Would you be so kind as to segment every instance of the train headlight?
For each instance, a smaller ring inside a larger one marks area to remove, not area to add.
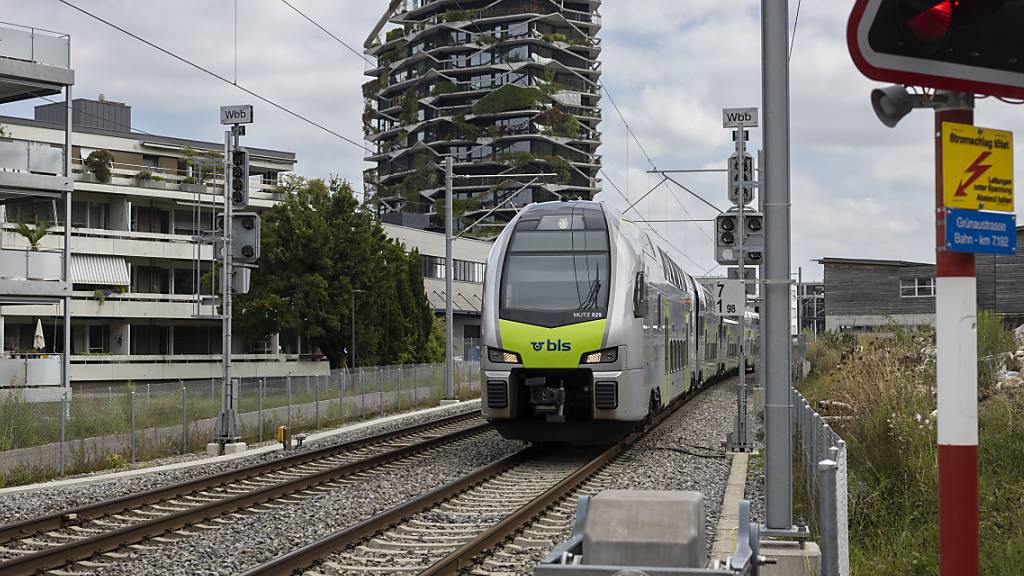
[[[618,350],[617,347],[613,347],[597,351],[583,354],[581,358],[581,364],[587,364],[610,363],[617,361]]]
[[[492,347],[488,347],[488,359],[494,363],[519,364],[522,362],[518,353],[507,351]]]

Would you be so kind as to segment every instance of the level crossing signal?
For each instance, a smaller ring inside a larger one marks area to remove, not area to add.
[[[924,86],[953,91],[1019,98],[1024,97],[1024,59],[1020,50],[1024,28],[1024,2],[1017,0],[856,0],[847,30],[849,50],[858,68],[869,78],[903,84]]]
[[[249,165],[250,159],[248,151],[243,148],[239,148],[232,151],[231,156],[231,174],[230,185],[233,207],[237,209],[245,209],[249,204],[249,180],[250,172]]]

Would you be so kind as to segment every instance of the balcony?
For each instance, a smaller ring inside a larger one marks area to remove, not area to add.
[[[15,354],[13,358],[0,358],[0,386],[27,387],[61,386],[62,359],[60,355],[50,354]]]
[[[58,251],[2,248],[0,252],[0,294],[7,296],[38,297],[60,297],[67,294],[68,286],[62,280],[63,254]]]
[[[0,103],[11,102],[48,95],[59,94],[64,87],[74,84],[74,74],[70,67],[70,36],[41,29],[2,23],[0,27]]]
[[[6,197],[12,193],[7,190],[28,191],[69,192],[71,188],[70,180],[65,177],[63,146],[56,146],[49,143],[9,138],[0,138],[0,189],[4,190],[0,197]]]
[[[126,257],[157,258],[184,260],[193,260],[196,256],[196,243],[191,235],[157,233],[72,227],[72,253],[79,254],[116,255]],[[0,246],[4,247],[4,252],[22,252],[28,250],[28,241],[13,231],[18,227],[14,224],[4,222],[0,227]],[[63,227],[57,226],[39,242],[40,249],[55,250],[63,246]],[[212,246],[208,244],[199,244],[199,259],[206,261],[212,260]]]
[[[113,163],[111,171],[112,176],[110,182],[102,183],[76,159],[72,165],[73,180],[84,185],[75,188],[87,191],[114,192],[119,188],[132,188],[132,191],[124,190],[124,194],[153,196],[169,199],[220,205],[223,201],[223,181],[219,174],[201,181],[184,171],[180,170],[120,163]],[[250,181],[250,206],[268,209],[285,198],[279,191],[275,182],[264,182],[260,176],[251,176]],[[156,191],[151,193],[144,190]]]
[[[70,293],[72,297],[70,305],[72,315],[77,318],[153,319],[192,319],[197,317],[214,318],[215,306],[200,303],[194,294],[171,294],[127,292],[122,294],[116,292],[88,291],[78,290]],[[59,313],[53,305],[39,304],[4,305],[4,314],[12,316],[52,317]]]

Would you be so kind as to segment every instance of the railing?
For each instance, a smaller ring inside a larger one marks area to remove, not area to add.
[[[0,22],[0,57],[65,68],[70,68],[70,36],[66,34],[4,22]]]
[[[0,358],[0,381],[9,386],[61,386],[62,362],[60,354],[24,353],[11,354],[5,353],[3,358]]]
[[[793,426],[805,473],[806,489],[812,503],[819,527],[821,552],[821,575],[826,576],[849,576],[848,508],[847,455],[846,443],[831,428],[798,391],[792,389],[791,398]]]
[[[62,272],[63,254],[58,251],[45,250],[9,249],[0,249],[0,278],[18,280],[38,280],[53,281],[62,279]]]
[[[182,170],[114,162],[112,166],[112,178],[109,184],[118,185],[132,185],[136,187],[177,190],[193,193],[197,192],[216,197],[222,197],[223,181],[219,173],[200,180],[197,175],[190,176],[187,172]],[[250,177],[250,194],[255,194],[257,198],[277,199],[280,195],[274,182],[266,183],[258,174]],[[76,181],[86,181],[92,177],[90,172],[79,160],[73,160],[72,171]],[[138,173],[150,173],[150,178],[139,179]]]
[[[48,143],[18,139],[0,138],[0,171],[6,171],[30,173],[53,175],[64,175],[64,151],[62,146],[58,147]]]
[[[221,362],[224,357],[220,354],[135,354],[125,355],[103,354],[89,354],[79,355],[71,354],[71,364],[141,364],[164,363],[200,363]],[[269,362],[298,361],[302,359],[299,354],[232,354],[232,362]]]
[[[10,478],[44,479],[68,473],[112,467],[204,448],[217,431],[223,386],[218,377],[144,384],[76,385],[72,393],[63,392],[59,402],[31,402],[22,388],[0,388],[0,487],[10,482]],[[444,394],[444,364],[369,367],[297,376],[238,378],[238,423],[242,438],[248,442],[272,441],[274,428],[284,424],[294,431],[314,431],[356,420],[377,418],[405,410],[437,405]],[[455,372],[455,397],[462,399],[479,397],[479,363],[458,361]],[[119,357],[72,356],[72,362],[114,360]],[[235,355],[234,359],[245,359],[248,355]],[[154,355],[154,362],[166,357]]]

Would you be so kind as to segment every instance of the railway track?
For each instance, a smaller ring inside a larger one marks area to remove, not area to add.
[[[338,445],[302,452],[283,458],[174,485],[28,520],[0,527],[0,574],[7,576],[31,575],[48,572],[55,574],[84,574],[128,557],[132,548],[139,549],[169,543],[229,524],[234,516],[249,511],[264,512],[303,501],[331,489],[351,484],[356,480],[425,458],[449,444],[486,432],[491,428],[478,415],[460,415]]]
[[[533,446],[505,458],[458,480],[249,570],[243,576],[286,576],[296,574],[311,576],[387,575],[392,574],[451,575],[471,570],[475,573],[501,572],[511,561],[500,556],[484,557],[483,552],[507,547],[549,547],[552,543],[544,538],[567,531],[576,506],[573,496],[599,492],[618,471],[617,457],[647,433],[633,433],[621,443],[596,451],[565,451]],[[654,427],[667,419],[685,402],[677,402],[655,418]]]

